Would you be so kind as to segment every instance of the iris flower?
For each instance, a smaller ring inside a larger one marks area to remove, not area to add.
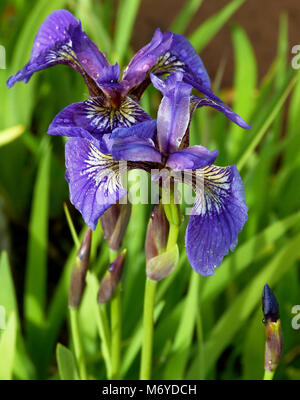
[[[247,211],[241,178],[235,166],[221,167],[213,165],[218,153],[199,146],[189,147],[189,126],[191,117],[196,108],[210,106],[223,113],[231,120],[243,128],[249,128],[245,121],[214,95],[210,87],[210,80],[201,60],[191,45],[183,36],[167,32],[163,33],[157,29],[150,43],[136,53],[120,78],[119,64],[111,65],[82,29],[79,21],[67,10],[57,10],[48,16],[40,28],[35,39],[30,59],[23,69],[9,79],[7,84],[10,88],[18,81],[28,82],[34,72],[59,64],[67,64],[82,75],[91,95],[87,100],[69,105],[55,117],[48,130],[48,134],[70,136],[65,148],[66,164],[66,178],[69,184],[71,201],[81,213],[87,225],[94,229],[101,215],[127,193],[121,182],[122,171],[120,164],[122,160],[126,160],[128,169],[159,170],[166,168],[172,171],[190,171],[192,187],[196,192],[196,199],[186,232],[185,238],[188,258],[195,271],[205,275],[211,275],[227,253],[235,247],[238,235],[247,219]],[[140,107],[139,101],[144,91],[151,83],[164,94],[155,121]],[[202,178],[201,190],[193,183],[198,172]],[[201,93],[202,97],[191,95],[193,87]]]
[[[247,208],[245,201],[242,181],[235,165],[220,167],[213,165],[218,153],[197,145],[188,147],[185,138],[188,132],[191,117],[194,110],[199,104],[199,100],[189,96],[193,87],[183,81],[183,73],[173,73],[165,81],[152,75],[152,82],[162,92],[163,96],[158,112],[157,120],[144,121],[129,128],[116,128],[112,133],[108,146],[103,146],[102,142],[95,139],[83,138],[71,138],[66,144],[66,174],[69,184],[71,201],[82,214],[87,224],[94,229],[99,218],[108,208],[127,193],[126,189],[122,186],[120,162],[125,161],[128,169],[140,169],[148,171],[167,169],[175,172],[188,171],[191,177],[189,181],[196,193],[196,198],[186,231],[185,240],[188,259],[195,271],[205,275],[212,275],[230,249],[233,250],[237,242],[237,237],[247,219]],[[195,183],[197,176],[202,178],[202,184],[198,186]]]
[[[36,72],[58,64],[67,64],[81,74],[89,90],[90,96],[87,100],[69,105],[55,117],[48,130],[48,134],[79,137],[91,135],[101,140],[105,134],[120,126],[128,127],[143,121],[150,120],[150,116],[141,108],[139,101],[144,91],[151,82],[150,75],[162,76],[177,71],[184,72],[183,80],[194,87],[204,95],[205,105],[214,107],[243,128],[249,127],[241,118],[222,103],[213,93],[210,87],[210,80],[201,60],[189,42],[181,35],[174,34],[168,31],[164,33],[157,29],[151,41],[136,53],[125,70],[120,81],[120,68],[118,64],[110,65],[104,54],[98,50],[96,45],[81,28],[81,24],[68,10],[57,10],[49,15],[40,28],[35,38],[30,59],[23,69],[9,79],[7,84],[10,89],[17,81],[28,82],[32,75]]]

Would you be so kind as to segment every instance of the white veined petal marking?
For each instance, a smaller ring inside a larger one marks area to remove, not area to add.
[[[160,74],[169,73],[177,71],[184,72],[185,70],[185,63],[181,61],[174,55],[173,55],[169,52],[168,52],[164,54],[165,55],[159,57],[156,64],[155,64],[151,70],[154,73]]]
[[[121,179],[120,175],[119,162],[114,160],[111,156],[102,153],[91,143],[87,159],[85,161],[85,166],[80,175],[87,175],[88,180],[93,180],[95,184],[102,192],[104,197],[114,196],[119,189],[121,185]]]
[[[122,102],[119,108],[115,108],[108,104],[107,99],[100,97],[93,97],[85,101],[86,107],[86,116],[90,121],[90,122],[95,128],[107,131],[111,131],[116,128],[121,126],[124,127],[129,127],[133,125],[138,122],[141,122],[145,120],[150,118],[139,105],[139,104],[127,96]]]
[[[207,215],[212,217],[221,213],[225,206],[227,200],[230,195],[232,176],[232,172],[230,167],[220,167],[212,165],[193,172],[200,172],[200,186],[194,179],[193,183],[194,189],[197,195],[197,199],[194,208],[194,212],[198,215]]]

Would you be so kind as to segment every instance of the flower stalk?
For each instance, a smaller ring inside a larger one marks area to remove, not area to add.
[[[143,337],[141,361],[140,376],[140,380],[151,380],[153,346],[154,330],[154,316],[155,298],[157,283],[158,282],[147,277],[146,280],[144,300],[143,323]],[[167,243],[165,247],[166,252],[170,250],[176,246],[177,254],[174,261],[176,265],[178,258],[177,241],[181,219],[180,210],[177,204],[175,204],[174,197],[174,187],[172,186],[171,190],[170,203],[163,206],[169,225],[169,229]],[[163,255],[163,250],[160,250],[161,258]],[[159,259],[160,256],[156,257]]]

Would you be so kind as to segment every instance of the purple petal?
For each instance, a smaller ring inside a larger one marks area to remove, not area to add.
[[[156,120],[151,119],[134,125],[129,128],[117,128],[113,130],[111,137],[114,139],[118,139],[129,137],[133,137],[149,139],[153,139],[156,129]]]
[[[164,55],[162,55],[152,69],[152,72],[157,75],[161,75],[174,72],[183,72],[183,81],[188,84],[189,84],[210,98],[220,101],[217,96],[214,95],[210,87],[210,80],[207,72],[200,57],[197,55],[195,50],[188,40],[184,36],[177,34],[172,34],[172,40],[171,45],[167,50]],[[166,32],[165,35],[169,33],[171,32]]]
[[[199,108],[204,106],[208,106],[211,107],[224,114],[227,118],[235,123],[242,128],[246,129],[250,129],[252,125],[248,125],[239,115],[234,112],[227,106],[223,104],[217,103],[217,102],[207,98],[201,98],[196,96],[192,96],[191,102],[191,106],[194,108]]]
[[[190,95],[192,88],[191,86],[177,80],[183,77],[176,74],[174,74],[161,83],[158,82],[156,77],[152,76],[153,82],[161,89],[164,96],[159,107],[157,121],[157,134],[159,146],[162,153],[167,154],[177,151],[188,127],[190,116]]]
[[[76,20],[72,14],[66,10],[56,10],[47,17],[41,26],[35,38],[31,55],[30,60],[25,66],[25,67],[7,81],[7,85],[10,89],[17,81],[23,80],[26,84],[28,82],[34,72],[50,67],[57,64],[68,64],[78,70],[80,66],[71,45],[70,46],[71,39],[70,30],[74,27],[80,27],[80,22]]]
[[[79,62],[88,75],[95,80],[118,79],[120,70],[116,69],[115,66],[111,66],[103,54],[99,50],[96,44],[89,38],[85,32],[82,32],[80,25],[73,27],[71,33],[72,47],[76,55]]]
[[[119,163],[113,159],[110,155],[103,154],[99,149],[96,142],[80,138],[71,138],[66,144],[65,150],[66,166],[66,177],[69,184],[70,196],[71,203],[82,213],[85,223],[93,229],[95,229],[99,218],[111,205],[115,203],[128,192],[121,185],[119,170]]]
[[[96,138],[105,133],[111,132],[118,127],[129,127],[140,122],[151,119],[149,115],[141,108],[139,104],[127,96],[117,109],[111,106],[103,96],[89,98],[89,99],[82,102],[71,104],[57,114],[49,127],[48,134],[55,135],[62,134],[68,136],[82,136],[80,129],[83,129],[91,134]],[[66,128],[63,130],[59,128]]]
[[[31,55],[29,62],[15,75],[10,78],[7,82],[7,86],[10,88],[18,81],[28,82],[32,75],[36,72],[58,64],[67,64],[83,75],[85,80],[89,85],[89,74],[93,79],[97,79],[102,72],[105,77],[109,73],[104,71],[112,69],[102,53],[98,50],[96,45],[89,39],[85,32],[82,31],[80,22],[67,10],[56,10],[47,17],[41,26],[35,38]]]
[[[123,81],[127,83],[128,90],[136,86],[144,80],[148,71],[152,68],[159,58],[167,51],[171,44],[172,40],[172,32],[167,32],[163,34],[158,28],[155,32],[151,42],[138,51],[132,59],[124,72],[123,77]]]
[[[161,163],[161,155],[159,151],[155,147],[151,139],[140,138],[130,136],[132,137],[128,137],[120,139],[116,139],[112,147],[112,153],[113,157],[117,160],[136,161],[148,161],[152,162]]]
[[[167,161],[166,166],[176,171],[182,171],[186,169],[190,169],[193,170],[201,168],[213,164],[218,155],[218,150],[211,151],[207,150],[204,146],[196,145],[173,153],[168,157]]]
[[[187,255],[190,262],[194,270],[206,276],[214,274],[215,268],[219,266],[224,256],[228,253],[229,249],[233,251],[237,243],[238,234],[242,229],[247,219],[247,208],[245,200],[242,180],[236,167],[234,165],[227,167],[210,166],[198,171],[203,175],[202,183],[196,190],[196,202],[193,209],[186,232],[185,239]]]

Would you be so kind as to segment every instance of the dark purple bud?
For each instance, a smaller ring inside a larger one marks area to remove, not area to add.
[[[266,321],[270,321],[269,320],[274,322],[278,320],[279,318],[279,308],[278,303],[275,296],[272,291],[266,283],[263,290],[262,299],[262,307],[264,316]]]
[[[110,300],[118,283],[120,280],[123,268],[126,252],[126,250],[123,250],[110,266],[108,271],[102,280],[100,286],[98,294],[98,303],[105,303]]]
[[[152,258],[160,254],[165,248],[167,244],[168,235],[169,231],[169,223],[166,217],[165,212],[163,206],[160,204],[156,206],[151,214],[146,236],[145,247],[146,258],[147,262]]]
[[[281,357],[283,346],[283,338],[281,322],[279,318],[279,308],[278,303],[275,296],[267,284],[266,284],[263,291],[262,300],[262,305],[264,316],[264,321],[266,328],[265,360],[265,370],[272,372],[275,371],[279,363]]]
[[[83,239],[81,246],[78,252],[72,272],[70,284],[69,295],[69,306],[77,308],[80,304],[81,300],[85,286],[85,280],[88,267],[89,263],[90,252],[92,231],[89,227]]]
[[[118,203],[111,206],[100,218],[101,225],[104,233],[104,237],[108,244],[110,248],[117,251],[121,248],[124,235],[130,218],[131,212],[131,204],[118,204]]]

